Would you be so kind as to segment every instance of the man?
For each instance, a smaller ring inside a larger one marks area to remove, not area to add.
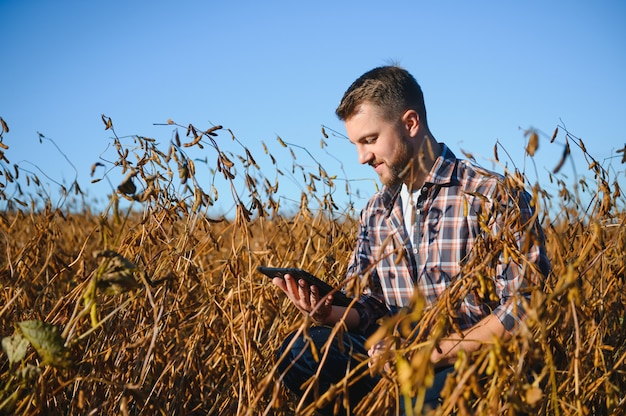
[[[320,299],[317,288],[288,276],[273,281],[303,313],[309,314],[318,325],[311,328],[306,336],[292,333],[281,348],[283,379],[288,388],[312,401],[316,391],[303,384],[312,377],[316,377],[318,396],[344,378],[348,371],[358,366],[362,356],[369,354],[373,364],[386,347],[385,341],[367,350],[364,345],[383,317],[389,317],[410,306],[416,295],[422,296],[428,306],[432,306],[462,274],[462,268],[475,254],[477,242],[508,230],[503,220],[511,212],[516,213],[518,227],[511,231],[516,244],[515,251],[521,253],[523,260],[501,253],[493,257],[495,275],[491,276],[495,298],[468,293],[457,306],[455,328],[433,349],[430,359],[436,369],[434,385],[426,392],[426,403],[435,406],[446,376],[450,372],[459,351],[473,352],[496,337],[506,339],[524,317],[531,286],[550,270],[543,245],[543,234],[537,225],[526,192],[503,189],[503,177],[458,159],[445,144],[437,142],[429,129],[421,87],[407,71],[397,66],[375,68],[359,77],[344,94],[336,113],[344,122],[348,138],[355,145],[360,163],[372,166],[384,186],[368,203],[361,213],[356,247],[348,269],[348,278],[365,279],[367,283],[354,306],[349,309],[331,304],[332,298]],[[348,331],[333,341],[322,368],[310,346],[313,341],[318,352],[331,336],[332,327],[342,319]],[[364,376],[350,388],[348,397],[351,408],[374,387],[377,377]],[[330,414],[333,409],[321,409]]]

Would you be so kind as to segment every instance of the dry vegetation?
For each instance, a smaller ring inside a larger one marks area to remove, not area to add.
[[[7,207],[0,214],[0,283],[0,331],[4,351],[0,356],[0,414],[46,415],[89,414],[155,415],[292,414],[311,412],[282,389],[275,368],[275,351],[288,332],[309,324],[255,268],[261,264],[301,266],[340,285],[353,244],[355,214],[349,207],[341,211],[332,199],[338,179],[328,175],[320,163],[310,170],[296,163],[295,152],[307,150],[278,141],[290,150],[294,158],[292,174],[302,175],[301,209],[288,215],[279,211],[278,179],[284,172],[263,173],[249,150],[241,144],[241,155],[220,151],[219,141],[238,141],[218,125],[205,131],[184,126],[184,144],[176,133],[167,149],[160,149],[153,139],[135,136],[126,144],[115,134],[111,120],[103,115],[105,126],[112,134],[118,160],[112,165],[96,164],[93,171],[118,169],[126,175],[102,213],[54,205],[37,191],[40,179],[8,163],[9,148],[2,142],[0,198]],[[534,195],[553,268],[543,290],[535,290],[528,324],[510,342],[490,344],[471,357],[459,356],[456,373],[445,389],[441,414],[519,414],[574,415],[625,414],[626,404],[626,287],[626,214],[617,179],[590,156],[580,140],[566,132],[556,131],[550,146],[563,148],[563,158],[570,157],[570,146],[585,156],[591,177],[570,190],[556,174],[551,177],[559,192],[553,196],[515,171],[508,178],[523,180]],[[437,339],[449,329],[450,305],[466,291],[475,289],[476,279],[484,270],[477,267],[461,279],[453,292],[433,310],[423,310],[417,300],[413,314],[398,317],[387,324],[388,331],[405,332],[407,319],[433,321],[435,330],[399,348],[395,367],[357,410],[357,414],[394,414],[403,392],[420,391],[429,381],[430,367],[425,360]],[[208,185],[197,178],[194,162],[187,152],[201,149],[215,159],[213,182]],[[216,181],[232,185],[233,216],[214,217],[212,205],[217,198]],[[535,150],[538,136],[529,132],[526,151],[530,159]],[[9,130],[3,119],[0,140]],[[81,193],[76,184],[66,192]],[[333,400],[332,392],[319,400]]]

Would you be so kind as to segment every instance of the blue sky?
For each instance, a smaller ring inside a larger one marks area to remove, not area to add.
[[[349,83],[369,69],[394,61],[411,71],[424,90],[431,129],[438,140],[446,142],[459,157],[462,149],[475,155],[481,164],[501,170],[490,163],[496,139],[508,150],[518,167],[523,168],[524,130],[533,127],[544,133],[535,162],[540,183],[549,189],[545,173],[555,166],[562,152],[562,137],[552,146],[547,144],[556,126],[561,124],[583,141],[589,151],[623,183],[624,169],[619,157],[610,159],[626,142],[623,124],[626,99],[626,3],[619,1],[386,1],[255,2],[251,1],[32,1],[0,0],[0,40],[3,46],[0,67],[0,115],[11,129],[4,139],[9,160],[24,167],[37,166],[54,182],[70,183],[75,179],[94,198],[104,198],[112,190],[107,181],[91,184],[90,169],[111,142],[100,115],[111,116],[118,136],[139,135],[156,138],[167,149],[173,126],[154,126],[170,119],[184,125],[192,123],[202,129],[218,123],[230,129],[256,155],[262,155],[261,140],[280,155],[276,136],[309,149],[330,174],[344,176],[336,159],[320,150],[321,124],[344,133],[343,126],[333,112]],[[352,197],[358,209],[373,192],[375,174],[369,167],[359,166],[353,146],[343,140],[331,137],[327,150],[339,159],[359,198]],[[299,190],[290,188],[289,180],[280,180],[285,196],[299,201]],[[63,155],[48,141],[40,143],[38,132],[54,140]],[[574,170],[568,165],[561,173],[575,182]],[[579,159],[576,174],[584,173],[587,163]],[[123,175],[113,171],[109,179],[115,184]],[[290,156],[283,161],[288,171],[291,164]],[[534,168],[525,170],[534,181]],[[215,156],[207,150],[209,161]]]

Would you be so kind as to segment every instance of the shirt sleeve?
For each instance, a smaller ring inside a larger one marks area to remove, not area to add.
[[[389,316],[389,311],[385,303],[374,297],[367,295],[362,295],[354,306],[359,316],[359,321],[358,332],[365,334],[371,332],[371,329],[375,327],[378,320],[379,319],[384,316]]]
[[[373,257],[371,253],[370,238],[368,228],[365,224],[366,208],[361,214],[355,248],[347,272],[348,282],[352,282],[352,287],[360,292],[360,296],[357,302],[354,306],[359,315],[359,324],[358,331],[362,333],[368,333],[380,318],[389,315],[389,310],[383,300],[384,298],[379,278],[375,270],[372,270]],[[363,276],[369,276],[363,288],[359,287]]]
[[[523,191],[517,191],[512,198],[507,198],[510,203],[505,206],[500,206],[502,212],[496,213],[494,222],[491,227],[492,235],[501,237],[503,249],[499,256],[495,278],[496,294],[500,300],[498,306],[492,311],[500,320],[508,332],[512,331],[526,316],[525,305],[529,304],[531,293],[530,286],[541,284],[545,276],[549,273],[550,265],[545,249],[544,242],[545,238],[530,203],[530,197],[528,193]]]

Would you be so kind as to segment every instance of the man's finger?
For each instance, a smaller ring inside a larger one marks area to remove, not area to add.
[[[299,286],[298,284],[292,276],[288,274],[287,273],[284,277],[285,283],[290,292],[295,293],[297,293]]]
[[[272,279],[273,284],[274,284],[284,291],[287,291],[286,283],[285,282],[282,278],[276,277]]]
[[[312,302],[312,304],[316,304],[319,300],[319,294],[318,290],[316,286],[312,285],[309,289],[310,291],[310,295]]]
[[[310,291],[308,286],[305,281],[301,279],[297,283],[298,288],[301,300],[302,299],[306,299],[310,301]]]

